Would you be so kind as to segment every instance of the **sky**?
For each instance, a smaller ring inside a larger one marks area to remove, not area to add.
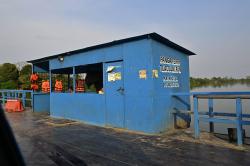
[[[194,77],[206,77],[223,76],[240,78],[250,75],[250,0],[21,0],[0,0],[0,63],[10,62],[15,63],[35,59],[102,43],[152,32],[156,32],[174,42],[198,54],[190,57],[190,75]]]

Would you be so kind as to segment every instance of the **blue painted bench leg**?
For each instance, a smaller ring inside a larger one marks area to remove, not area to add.
[[[242,132],[242,105],[241,100],[242,99],[238,98],[236,100],[236,108],[237,124],[237,142],[240,147],[243,143],[243,140],[242,135],[243,137]]]
[[[194,108],[194,122],[195,136],[196,139],[199,138],[200,133],[199,128],[199,121],[198,106],[198,98],[196,97],[193,98]]]

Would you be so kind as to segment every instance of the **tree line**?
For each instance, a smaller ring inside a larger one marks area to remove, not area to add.
[[[30,89],[30,75],[32,72],[32,66],[29,64],[25,65],[19,70],[15,64],[7,63],[3,63],[5,64],[0,65],[0,89]]]
[[[203,87],[210,86],[215,87],[228,86],[236,84],[250,84],[250,76],[248,76],[244,78],[235,79],[237,78],[227,77],[220,77],[204,78],[198,78],[190,77],[190,85],[191,89],[198,87]]]
[[[29,63],[25,65],[20,69],[19,70],[15,64],[7,63],[3,63],[5,64],[0,65],[0,89],[25,89],[23,90],[30,89],[31,82],[30,81],[30,76],[32,72],[32,67]],[[250,84],[250,76],[246,76],[248,77],[238,79],[229,77],[220,77],[204,78],[200,78],[190,77],[190,85],[191,89],[198,87],[202,87],[209,86],[217,87],[231,85],[239,83],[244,84]]]

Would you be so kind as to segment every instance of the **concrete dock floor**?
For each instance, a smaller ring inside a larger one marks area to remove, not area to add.
[[[27,165],[32,166],[40,166],[44,165],[55,166],[71,166],[90,165],[94,166],[131,165],[165,165],[183,165],[187,166],[196,165],[208,166],[213,165],[250,165],[250,150],[249,146],[244,146],[244,149],[238,149],[236,145],[228,144],[225,140],[220,141],[210,137],[203,140],[197,141],[192,138],[192,133],[184,133],[184,135],[179,132],[165,135],[157,136],[146,135],[108,128],[99,127],[88,125],[78,122],[66,120],[50,118],[47,114],[35,113],[28,110],[21,113],[5,113],[9,121]]]

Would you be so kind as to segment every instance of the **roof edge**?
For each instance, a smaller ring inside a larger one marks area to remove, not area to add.
[[[131,42],[146,39],[152,39],[157,41],[165,45],[181,52],[187,55],[196,55],[196,54],[181,46],[177,44],[158,34],[154,32],[152,33],[146,34],[132,37],[118,40],[115,40],[111,42],[100,44],[75,50],[49,56],[32,60],[26,62],[31,63],[35,63],[44,61],[48,61],[49,59],[53,59],[58,57],[59,56],[69,56],[71,55],[89,51],[93,51],[92,50],[104,48],[129,42]]]

